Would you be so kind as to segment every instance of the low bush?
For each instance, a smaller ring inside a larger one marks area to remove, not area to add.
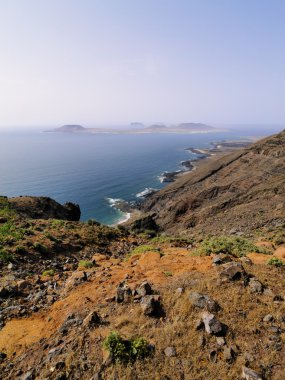
[[[116,332],[111,332],[105,339],[103,342],[103,347],[108,350],[111,356],[113,361],[128,364],[126,363],[133,362],[138,359],[142,359],[148,356],[151,352],[149,343],[145,338],[141,337],[134,338],[130,340],[124,339]]]
[[[19,254],[23,254],[27,252],[25,251],[27,251],[25,247],[23,246],[18,245],[18,246],[15,247],[15,253]]]
[[[53,269],[49,269],[44,271],[43,271],[42,275],[45,276],[49,276],[53,277],[55,275],[55,271]]]
[[[94,266],[93,262],[91,261],[80,260],[78,266],[80,268],[90,269],[91,268]]]
[[[33,244],[33,248],[38,252],[44,254],[48,253],[48,248],[44,245],[38,242],[36,242]]]
[[[236,257],[241,257],[251,252],[262,253],[270,253],[266,248],[262,247],[258,247],[248,240],[243,238],[237,237],[232,237],[222,236],[220,237],[215,237],[207,239],[202,241],[199,247],[195,250],[193,252],[194,255],[204,256],[208,256],[212,254],[224,253],[232,255]]]
[[[7,263],[13,261],[13,255],[10,253],[1,249],[0,250],[0,262],[5,263]]]
[[[285,262],[284,262],[281,260],[275,257],[271,258],[267,263],[268,265],[272,265],[276,267],[285,267]]]

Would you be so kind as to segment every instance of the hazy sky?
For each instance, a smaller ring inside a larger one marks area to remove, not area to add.
[[[0,126],[60,125],[68,123],[79,123],[85,126],[128,123],[132,121],[155,122],[166,122],[195,121],[214,123],[285,123],[285,0],[86,0],[0,0]]]

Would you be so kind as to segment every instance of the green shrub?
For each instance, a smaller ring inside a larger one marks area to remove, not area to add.
[[[285,267],[285,262],[284,262],[281,260],[275,257],[271,258],[267,263],[268,265],[272,265],[276,267]]]
[[[48,239],[54,242],[59,242],[59,240],[54,236],[50,233],[48,232],[46,232],[45,235]]]
[[[5,263],[7,263],[13,261],[13,255],[10,253],[6,251],[3,251],[1,248],[0,250],[0,262]]]
[[[84,268],[89,269],[93,267],[94,265],[92,261],[90,261],[80,260],[78,266],[80,268]]]
[[[150,348],[149,344],[146,339],[142,337],[138,337],[130,340],[124,339],[116,332],[111,332],[105,339],[103,342],[103,347],[110,352],[111,358],[112,356],[113,361],[122,363],[126,363],[133,362],[138,359],[142,359],[150,354]]]
[[[36,242],[33,244],[33,248],[38,252],[44,254],[48,253],[48,248],[44,245],[38,242]]]
[[[49,269],[44,271],[43,271],[42,275],[45,276],[49,276],[53,277],[55,275],[55,271],[53,269]]]
[[[220,237],[215,237],[208,239],[202,241],[199,247],[192,253],[195,255],[204,256],[208,256],[212,254],[224,253],[232,255],[236,257],[241,257],[251,252],[262,253],[271,253],[267,249],[263,247],[259,247],[255,246],[252,242],[246,239],[238,237],[232,237],[222,236]]]
[[[15,252],[18,254],[22,254],[26,253],[26,248],[23,246],[22,246],[19,245],[15,247]]]

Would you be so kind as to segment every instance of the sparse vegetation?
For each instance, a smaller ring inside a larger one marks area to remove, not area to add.
[[[33,244],[33,248],[38,252],[44,254],[48,253],[48,248],[44,245],[42,243],[36,242]]]
[[[161,249],[159,247],[151,245],[142,245],[133,249],[127,256],[127,258],[128,258],[134,255],[138,254],[142,254],[148,252],[160,252],[158,253],[162,254]]]
[[[258,247],[248,240],[243,238],[237,237],[233,237],[222,236],[218,237],[213,237],[202,241],[198,248],[193,251],[192,255],[203,256],[208,256],[212,254],[224,253],[232,255],[236,257],[241,257],[251,252],[262,253],[267,254],[271,253],[266,248],[262,247]]]
[[[151,242],[155,244],[170,244],[176,247],[182,247],[190,245],[194,243],[194,239],[193,238],[177,237],[171,236],[167,236],[159,235],[161,236],[157,236],[151,239]]]
[[[106,338],[103,343],[103,347],[108,350],[113,360],[113,361],[126,364],[130,362],[133,362],[138,359],[142,359],[148,356],[151,352],[149,343],[146,339],[142,337],[138,337],[130,340],[124,339],[116,332],[111,332]]]
[[[80,260],[78,266],[78,268],[82,268],[89,269],[93,267],[94,265],[92,261]]]
[[[7,263],[13,261],[13,255],[10,253],[4,250],[0,249],[0,262],[5,263]]]
[[[271,265],[277,267],[285,267],[285,262],[275,257],[271,258],[267,263],[269,265]]]
[[[53,277],[55,275],[55,271],[53,269],[50,269],[43,271],[42,276],[48,276]]]

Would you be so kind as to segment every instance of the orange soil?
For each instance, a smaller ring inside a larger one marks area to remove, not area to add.
[[[212,269],[211,257],[191,257],[188,250],[183,248],[170,248],[165,247],[163,257],[157,252],[147,252],[143,254],[132,256],[129,260],[123,261],[116,259],[105,259],[101,256],[97,262],[99,266],[87,271],[91,272],[91,280],[77,287],[73,288],[67,297],[54,303],[49,309],[35,314],[31,317],[20,319],[16,319],[9,321],[0,332],[0,351],[5,351],[9,355],[22,353],[29,345],[38,341],[42,338],[51,336],[61,325],[65,320],[69,314],[86,312],[93,309],[101,303],[106,303],[106,298],[114,296],[119,282],[126,280],[131,287],[145,280],[151,282],[154,286],[164,284],[171,280],[169,278],[178,277],[191,271],[206,272]]]

